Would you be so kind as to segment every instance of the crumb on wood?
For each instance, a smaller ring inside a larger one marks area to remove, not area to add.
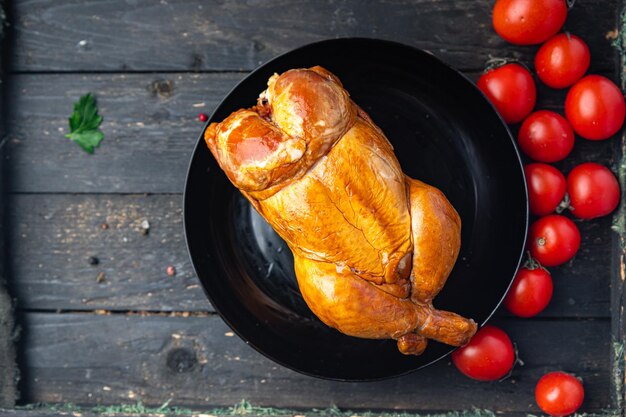
[[[101,273],[100,271],[96,277],[96,282],[99,283],[103,283],[106,279],[106,275],[105,273],[101,271]]]
[[[617,39],[619,35],[619,30],[616,28],[612,30],[607,32],[604,37],[608,40],[612,40],[610,41]]]
[[[148,235],[150,230],[150,224],[148,220],[147,219],[143,219],[140,224],[140,232],[144,235]]]

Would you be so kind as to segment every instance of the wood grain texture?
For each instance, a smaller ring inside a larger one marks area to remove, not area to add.
[[[10,239],[12,243],[11,263],[13,274],[13,287],[21,309],[63,310],[84,309],[175,311],[193,311],[212,310],[196,278],[188,256],[183,235],[181,196],[122,196],[88,195],[69,196],[57,195],[15,195],[9,214],[9,221],[13,226]],[[170,265],[175,266],[176,276],[168,276],[165,269]],[[149,223],[150,229],[147,235],[142,227],[144,220]],[[89,265],[89,257],[97,257],[98,265]],[[100,273],[106,274],[103,278],[97,279]],[[108,229],[101,228],[104,222]]]
[[[71,75],[43,74],[39,75],[20,75],[12,78],[10,99],[13,104],[10,120],[10,129],[5,162],[9,165],[10,191],[36,193],[179,193],[183,191],[188,163],[203,126],[197,119],[198,112],[209,113],[245,74],[197,74]],[[106,137],[94,155],[87,155],[75,144],[63,136],[68,130],[67,118],[71,112],[73,102],[88,91],[95,93],[104,121],[101,128]],[[572,155],[557,166],[567,172],[573,165],[582,161],[592,160],[609,165],[614,165],[612,140],[595,142],[578,138]],[[538,108],[549,108],[562,111],[565,93],[540,86]],[[471,72],[470,77],[476,79],[479,75]],[[250,97],[252,105],[256,97]]]
[[[100,411],[103,407],[67,407],[67,410],[62,407],[57,411],[43,407],[12,409],[0,409],[0,415],[7,417],[97,417],[104,415],[111,417],[179,417],[183,416],[190,417],[240,417],[244,415],[248,417],[275,417],[279,416],[288,417],[325,417],[329,416],[338,417],[353,417],[358,415],[347,410],[327,409],[304,410],[300,409],[292,409],[268,410],[262,407],[253,408],[250,412],[245,408],[245,414],[241,412],[237,413],[237,407],[211,409],[195,408],[191,410],[178,408],[170,413],[166,407],[165,411],[143,412],[118,412]],[[496,414],[488,410],[470,409],[472,410],[452,411],[448,412],[442,411],[437,411],[421,413],[403,413],[403,417],[495,417]],[[369,412],[368,417],[395,417],[398,413],[388,412]],[[507,412],[507,417],[529,417],[527,412]],[[586,414],[586,417],[614,417],[613,415],[601,414]],[[155,406],[154,410],[159,410]]]
[[[202,124],[197,117],[200,112],[210,113],[223,96],[242,78],[243,74],[167,74],[123,75],[58,75],[16,76],[11,81],[11,100],[14,105],[10,125],[11,131],[7,151],[13,190],[27,192],[182,192],[189,159],[202,129]],[[63,136],[68,130],[67,118],[71,112],[73,102],[90,90],[96,95],[100,113],[104,118],[101,128],[106,137],[93,155],[88,155],[78,146]]]
[[[5,215],[7,207],[0,203],[0,407],[13,407],[18,396],[17,385],[18,375],[18,369],[16,361],[16,353],[15,342],[17,338],[14,315],[13,301],[7,290],[7,285],[8,273],[10,269],[7,264],[8,256],[9,237],[8,224]],[[4,182],[4,172],[2,164],[0,164],[0,201],[6,202],[3,184]],[[4,150],[2,144],[0,144],[0,158],[3,154]],[[0,138],[2,133],[2,124],[0,119]],[[0,0],[0,12],[2,3]]]
[[[16,339],[13,304],[11,299],[6,291],[2,275],[0,275],[0,407],[13,407],[18,397],[17,383],[19,374],[16,359],[15,339]]]
[[[612,340],[614,348],[611,364],[615,396],[612,400],[622,411],[622,416],[626,416],[626,362],[625,358],[626,338],[626,207],[624,203],[626,196],[626,132],[623,132],[619,141],[615,145],[614,153],[619,161],[618,178],[621,188],[621,203],[615,216],[613,229],[616,233],[613,237],[611,256],[611,294]],[[622,17],[620,23],[620,29],[619,46],[623,49],[626,45],[626,22],[624,18],[626,10],[626,1],[622,0],[620,4],[622,12]],[[620,54],[620,86],[622,91],[626,91],[626,58],[625,54]]]
[[[9,270],[6,265],[8,241],[8,225],[5,218],[6,206],[0,203],[0,407],[13,407],[18,396],[17,387],[18,372],[16,361],[16,355],[14,343],[16,338],[14,319],[13,303],[6,288],[6,283]],[[2,161],[5,150],[6,120],[5,113],[8,103],[5,92],[5,84],[7,56],[7,48],[8,44],[5,32],[7,26],[6,1],[0,0],[0,201],[6,201],[5,197],[6,189],[5,185],[7,173]]]
[[[626,360],[625,356],[626,342],[626,214],[626,207],[623,202],[626,197],[626,165],[623,160],[626,156],[626,133],[621,139],[621,143],[617,147],[616,154],[620,156],[623,161],[620,165],[619,176],[622,203],[615,215],[614,226],[614,231],[617,232],[613,237],[611,256],[611,299],[610,306],[612,327],[611,332],[612,336],[613,352],[611,359],[611,365],[614,389],[612,390],[615,395],[612,400],[622,411],[622,416],[626,416]]]
[[[555,321],[504,320],[499,322],[517,343],[525,366],[515,369],[511,377],[501,382],[481,383],[467,379],[446,361],[401,378],[369,383],[334,382],[303,376],[269,361],[232,334],[218,317],[102,316],[90,314],[46,314],[30,313],[25,316],[28,329],[26,336],[25,367],[26,388],[23,399],[28,402],[109,403],[134,403],[141,399],[145,404],[160,405],[166,399],[173,399],[169,405],[206,406],[229,406],[245,399],[256,405],[305,409],[335,406],[345,409],[439,410],[479,408],[494,408],[502,412],[513,411],[538,412],[532,394],[536,381],[548,370],[561,369],[574,372],[585,380],[586,396],[582,412],[600,411],[609,406],[610,377],[607,373],[610,346],[607,338],[597,337],[610,331],[609,320]],[[563,348],[563,340],[567,340],[567,349]]]
[[[11,181],[7,221],[10,226],[12,282],[25,327],[21,364],[24,381],[22,401],[94,404],[144,403],[160,407],[165,401],[197,408],[228,407],[245,398],[254,404],[307,410],[337,405],[343,409],[434,411],[480,407],[512,415],[538,414],[531,392],[542,373],[559,369],[576,373],[585,379],[586,399],[581,412],[614,412],[624,394],[622,358],[616,355],[616,343],[624,343],[624,253],[609,230],[611,218],[579,223],[583,237],[582,250],[573,262],[553,270],[555,298],[539,319],[514,320],[501,310],[496,320],[517,343],[526,366],[516,369],[511,378],[499,383],[478,383],[460,376],[447,361],[406,377],[372,383],[339,383],[308,378],[276,365],[233,336],[207,301],[192,270],[183,241],[180,198],[189,158],[202,127],[196,114],[210,112],[245,73],[279,53],[316,40],[348,36],[380,37],[427,49],[476,79],[489,55],[515,57],[530,65],[536,48],[506,45],[491,29],[490,16],[493,0],[401,0],[296,2],[292,0],[230,2],[179,0],[128,0],[84,1],[22,0],[15,3],[15,46],[11,59],[15,75],[10,81],[10,132],[2,165]],[[621,0],[579,0],[569,17],[565,28],[589,41],[593,57],[592,71],[614,76],[616,50],[611,45]],[[89,90],[97,95],[106,139],[92,157],[63,137],[73,102]],[[624,170],[615,139],[598,143],[578,139],[572,156],[557,166],[567,173],[576,163],[592,160]],[[539,106],[561,111],[565,94],[539,86]],[[14,409],[9,416],[58,415]],[[178,270],[175,277],[166,276],[165,267],[171,264]],[[142,235],[142,220],[150,221],[150,233]],[[88,265],[89,256],[99,257],[99,265]]]
[[[16,48],[12,57],[15,71],[165,71],[251,70],[264,61],[298,46],[323,39],[342,37],[373,37],[398,41],[431,51],[457,68],[480,70],[490,55],[506,55],[530,62],[536,47],[515,47],[504,42],[492,29],[491,20],[492,0],[421,0],[371,1],[364,4],[358,0],[299,2],[294,0],[233,2],[216,0],[205,2],[178,0],[156,2],[148,0],[69,1],[59,2],[52,0],[16,1],[15,15]],[[588,0],[578,2],[569,15],[564,29],[583,37],[590,45],[593,56],[593,71],[614,69],[614,52],[605,34],[615,29],[618,0]]]
[[[178,195],[20,195],[14,195],[7,218],[12,226],[10,239],[12,243],[11,260],[13,288],[22,309],[50,310],[89,310],[102,309],[119,311],[134,310],[163,311],[213,311],[202,290],[193,270],[185,246],[182,223],[182,198]],[[583,238],[581,251],[573,261],[559,268],[552,268],[555,288],[553,301],[542,317],[609,317],[609,269],[596,267],[611,249],[610,218],[589,222],[578,222]],[[150,223],[150,232],[146,235],[142,234],[141,224],[145,219]],[[166,276],[167,265],[174,265],[177,272],[175,277]],[[90,256],[96,256],[101,263],[93,266],[87,262]],[[97,275],[103,271],[106,275],[104,282],[97,283]],[[101,229],[101,223],[108,223],[108,230]]]
[[[50,410],[43,408],[25,409],[0,409],[0,415],[7,417],[66,417],[70,416],[75,417],[101,417],[103,413],[97,412],[80,410],[70,411],[72,408],[56,410]],[[107,413],[107,416],[118,417],[167,417],[176,415],[180,417],[180,414],[154,413]],[[200,413],[193,413],[186,415],[189,417],[201,417]]]

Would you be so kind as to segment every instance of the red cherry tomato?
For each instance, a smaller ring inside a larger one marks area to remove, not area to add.
[[[504,300],[505,307],[514,315],[525,318],[534,316],[541,312],[550,302],[553,292],[553,283],[550,275],[548,271],[542,268],[530,269],[522,267],[518,272]]]
[[[570,205],[572,208],[572,214],[579,218],[588,219],[604,216],[609,214],[618,206],[620,198],[620,189],[619,184],[613,173],[607,168],[599,164],[589,162],[578,165],[570,172],[567,178],[567,188],[570,199]]]
[[[575,132],[584,138],[591,140],[601,140],[609,138],[620,130],[626,114],[626,106],[622,92],[612,81],[605,77],[597,75],[588,75],[573,85],[567,95],[565,105],[566,116]]]
[[[575,139],[573,129],[565,118],[557,113],[546,110],[539,110],[526,118],[520,128],[518,135],[518,142],[523,152],[536,161],[545,162],[554,162],[562,160],[570,153],[574,146]]]
[[[563,372],[550,372],[542,377],[537,383],[535,391],[535,399],[540,408],[546,413],[552,416],[565,416],[573,413],[579,409],[582,404],[584,397],[584,389],[580,380],[573,375]]]
[[[543,216],[554,212],[565,196],[566,190],[566,181],[564,175],[557,169],[550,165],[542,163],[531,163],[524,167],[528,191],[529,203],[529,208],[531,213],[538,216]]]
[[[567,6],[565,0],[497,0],[493,8],[492,20],[495,31],[508,42],[519,45],[528,45],[542,43],[557,33],[563,25],[567,16]]]
[[[535,57],[535,68],[538,76],[547,86],[557,89],[565,88],[571,85],[577,81],[585,74],[589,67],[590,63],[590,54],[589,49],[585,42],[580,38],[574,35],[561,33],[555,36],[542,45]]]
[[[580,233],[576,225],[571,220],[564,216],[552,214],[537,220],[531,225],[529,231],[528,244],[532,256],[541,264],[545,266],[556,266],[564,263],[574,257],[580,246],[581,238]]]
[[[511,124],[517,123],[521,121],[531,112],[535,105],[536,99],[536,88],[535,83],[529,71],[521,65],[513,63],[509,63],[486,72],[479,78],[477,85],[496,108],[506,123]]]
[[[482,381],[488,381],[497,380],[507,375],[513,366],[515,359],[513,344],[507,334],[502,330],[492,325],[484,325],[473,337],[468,344],[458,349],[452,353],[452,360],[459,371],[471,378]]]

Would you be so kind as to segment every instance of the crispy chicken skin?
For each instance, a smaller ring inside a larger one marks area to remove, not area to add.
[[[352,336],[377,339],[389,338],[397,340],[398,348],[404,354],[422,354],[430,339],[457,346],[467,343],[476,330],[475,323],[456,314],[435,309],[431,302],[442,288],[453,267],[459,252],[461,223],[459,216],[441,191],[403,174],[390,143],[365,112],[353,102],[337,77],[318,65],[309,69],[295,69],[271,77],[256,106],[236,111],[220,123],[213,123],[207,128],[204,138],[213,155],[230,180],[288,244],[294,255],[296,274],[301,292],[310,309],[326,324]]]

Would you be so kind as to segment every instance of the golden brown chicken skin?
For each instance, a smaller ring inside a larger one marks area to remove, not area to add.
[[[457,346],[467,343],[476,330],[475,323],[456,314],[435,309],[431,302],[442,288],[455,263],[460,247],[461,219],[440,190],[404,175],[388,140],[367,114],[354,103],[336,76],[320,66],[307,69],[295,69],[271,77],[256,106],[234,112],[220,123],[212,123],[205,132],[205,141],[226,175],[287,243],[294,254],[295,270],[301,292],[310,309],[325,323],[348,335],[365,338],[397,340],[399,350],[406,354],[421,354],[431,339]]]

